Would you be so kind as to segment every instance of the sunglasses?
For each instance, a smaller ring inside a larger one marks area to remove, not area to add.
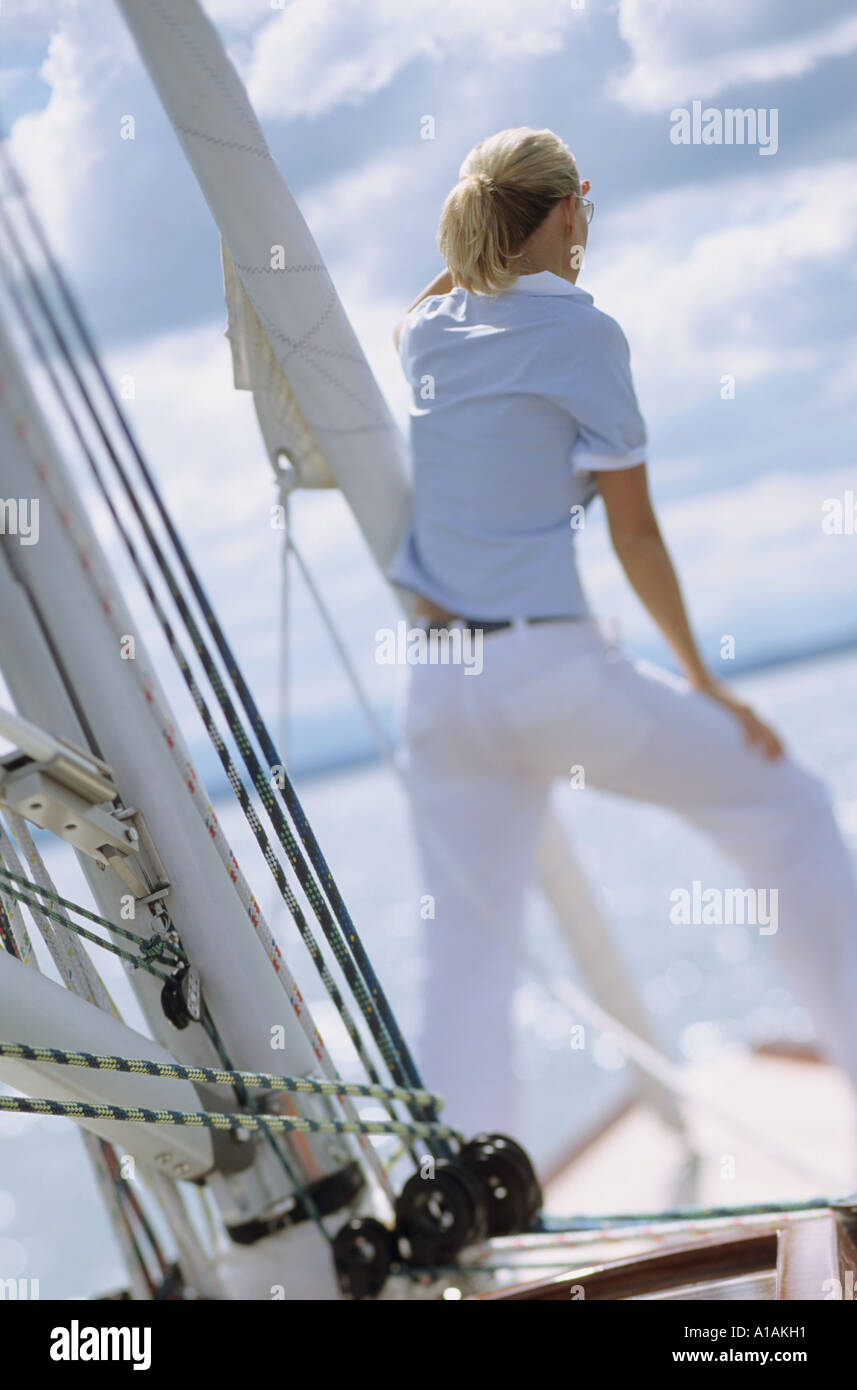
[[[591,223],[594,213],[594,206],[593,202],[578,196],[578,203],[582,210],[587,224]]]

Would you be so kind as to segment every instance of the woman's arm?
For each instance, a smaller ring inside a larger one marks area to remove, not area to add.
[[[782,755],[783,749],[777,736],[708,671],[702,659],[690,626],[677,576],[663,540],[649,494],[646,465],[642,464],[626,469],[597,472],[595,476],[606,510],[611,541],[629,582],[670,645],[688,681],[694,688],[723,704],[742,724],[748,741],[773,760]]]
[[[424,299],[434,295],[443,295],[449,293],[453,287],[451,273],[445,268],[420,294],[415,301],[411,304],[403,317],[396,326],[393,336],[397,350],[406,316]]]

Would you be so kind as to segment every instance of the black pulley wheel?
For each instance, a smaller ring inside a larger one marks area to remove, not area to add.
[[[430,1266],[450,1262],[465,1247],[485,1239],[488,1233],[488,1204],[483,1186],[457,1158],[437,1163],[433,1178],[416,1174],[408,1181],[396,1203],[396,1233],[400,1251],[409,1263]]]
[[[482,1133],[476,1136],[461,1150],[460,1159],[487,1189],[490,1235],[512,1234],[527,1229],[538,1217],[543,1205],[543,1195],[534,1169],[527,1153],[515,1140],[506,1135]]]
[[[375,1218],[356,1218],[347,1222],[336,1235],[333,1244],[334,1262],[338,1280],[343,1293],[354,1299],[376,1297],[384,1285],[395,1253],[395,1239],[393,1233]]]

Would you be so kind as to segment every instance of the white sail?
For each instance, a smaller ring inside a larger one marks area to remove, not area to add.
[[[379,564],[385,570],[406,527],[410,506],[402,437],[368,364],[312,236],[271,155],[240,79],[225,55],[219,36],[195,0],[117,0],[219,229],[229,259],[264,332],[309,434],[345,497]],[[270,384],[273,400],[283,384],[278,380]]]

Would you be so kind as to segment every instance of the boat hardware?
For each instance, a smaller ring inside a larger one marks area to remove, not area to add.
[[[342,1292],[355,1299],[378,1296],[393,1263],[430,1267],[452,1262],[462,1249],[493,1236],[522,1233],[537,1219],[542,1205],[542,1193],[527,1151],[506,1135],[482,1133],[464,1145],[456,1158],[438,1163],[432,1176],[412,1175],[395,1204],[396,1226],[393,1232],[374,1218],[354,1218],[341,1228],[333,1243],[334,1266]]]
[[[138,829],[126,822],[127,816],[112,804],[119,798],[111,767],[85,750],[44,731],[16,715],[0,709],[0,733],[17,747],[0,759],[0,804],[72,844],[104,868],[111,862],[138,897],[150,890],[126,861],[140,849]]]
[[[296,1225],[316,1216],[327,1216],[354,1202],[365,1186],[365,1177],[359,1162],[351,1161],[342,1168],[307,1185],[304,1191],[305,1195],[295,1194],[273,1212],[252,1220],[227,1226],[227,1233],[235,1244],[250,1245],[287,1227]],[[307,1196],[315,1208],[311,1212]]]
[[[528,1155],[514,1140],[500,1134],[480,1134],[464,1146],[458,1157],[459,1161],[478,1181],[486,1194],[489,1237],[522,1233],[537,1217],[543,1205],[543,1196]]]
[[[183,965],[165,982],[161,992],[161,1003],[167,1019],[178,1029],[184,1029],[192,1022],[200,1022],[202,1015],[201,987],[198,971],[187,965]]]
[[[430,1266],[449,1263],[464,1248],[487,1238],[489,1221],[487,1196],[484,1187],[457,1158],[436,1162],[433,1177],[416,1173],[408,1180],[395,1204],[397,1238],[400,1251],[408,1263]]]
[[[378,1296],[385,1282],[396,1254],[394,1234],[377,1219],[370,1217],[349,1220],[336,1235],[333,1245],[334,1262],[338,1281],[343,1294],[355,1300]]]

